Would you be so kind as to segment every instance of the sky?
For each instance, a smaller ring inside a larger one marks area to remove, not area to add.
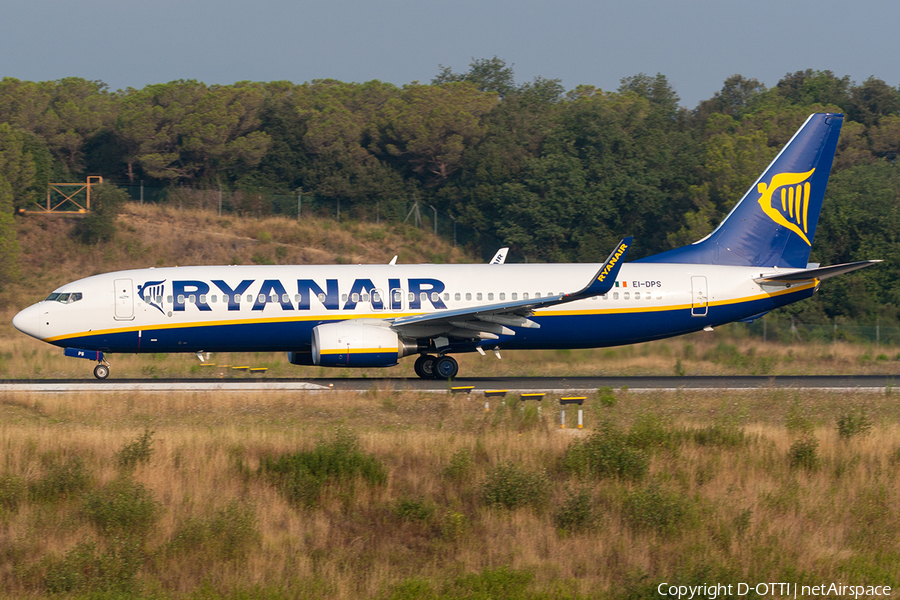
[[[498,57],[513,67],[518,84],[540,77],[560,80],[567,90],[582,84],[616,90],[622,78],[641,73],[665,75],[688,109],[720,90],[725,79],[736,73],[773,87],[786,73],[807,69],[828,70],[859,83],[873,75],[893,86],[900,84],[900,3],[896,0],[858,0],[854,2],[783,0],[728,1],[722,0],[317,0],[8,0],[0,11],[0,76],[35,81],[75,77],[103,81],[113,90],[192,78],[210,84],[228,84],[243,80],[304,82],[324,78],[358,82],[376,79],[398,85],[430,82],[442,65],[464,73],[472,60]]]

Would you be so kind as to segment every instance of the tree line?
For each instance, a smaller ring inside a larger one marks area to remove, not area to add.
[[[787,74],[772,88],[739,74],[726,79],[721,90],[689,110],[663,75],[640,74],[623,79],[617,91],[606,91],[585,84],[566,91],[559,80],[540,78],[517,84],[512,67],[495,58],[473,61],[466,72],[442,67],[430,83],[398,86],[377,81],[359,83],[319,80],[299,85],[283,81],[208,85],[195,81],[178,81],[112,92],[102,82],[73,78],[42,82],[0,79],[0,230],[13,210],[45,196],[48,181],[78,181],[91,174],[119,183],[143,183],[172,190],[193,188],[309,195],[334,200],[354,218],[402,220],[411,201],[432,206],[459,222],[503,241],[530,261],[600,261],[623,234],[635,235],[634,259],[703,238],[718,223],[811,112],[828,111],[847,114],[811,259],[824,264],[879,257],[889,262],[859,274],[827,282],[818,301],[796,309],[816,318],[896,318],[900,297],[900,250],[896,230],[900,209],[900,175],[896,161],[900,143],[900,90],[873,76],[859,84],[828,71],[805,70]],[[0,252],[16,240],[1,235]]]

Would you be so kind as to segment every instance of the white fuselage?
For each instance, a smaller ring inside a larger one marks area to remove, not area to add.
[[[57,346],[116,352],[295,350],[309,347],[311,329],[319,324],[354,319],[390,320],[405,316],[486,305],[576,291],[597,271],[597,264],[524,264],[482,265],[452,265],[233,266],[164,268],[123,271],[81,279],[58,288],[54,294],[82,294],[74,303],[45,300],[17,314],[15,327]],[[483,346],[507,348],[599,347],[637,342],[676,335],[756,315],[813,294],[816,283],[788,287],[760,285],[753,278],[779,269],[707,265],[634,263],[623,265],[615,286],[605,295],[538,310],[532,318],[541,328],[521,329]],[[459,351],[476,349],[474,344]]]

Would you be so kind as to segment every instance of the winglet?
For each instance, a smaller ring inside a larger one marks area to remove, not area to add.
[[[632,244],[633,236],[628,236],[619,242],[616,247],[595,275],[587,286],[578,292],[563,297],[568,300],[601,295],[605,294],[613,287],[628,250]]]
[[[490,264],[504,264],[506,259],[509,248],[507,247],[503,247],[498,250],[493,257],[489,263]]]

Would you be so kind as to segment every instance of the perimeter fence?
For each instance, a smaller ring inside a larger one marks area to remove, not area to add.
[[[380,223],[403,223],[430,231],[456,246],[460,246],[489,260],[502,245],[502,241],[491,235],[458,223],[455,217],[439,211],[430,205],[413,199],[407,201],[395,200],[363,204],[342,202],[334,198],[323,198],[310,193],[288,195],[271,193],[261,189],[256,191],[154,187],[128,183],[115,183],[136,202],[168,205],[182,209],[193,208],[214,211],[221,215],[232,214],[258,218],[275,215],[298,219],[312,217],[332,219],[338,222],[352,220]],[[508,258],[509,262],[524,262],[527,258],[511,251]]]
[[[751,323],[737,323],[730,325],[729,333],[737,337],[749,337],[760,338],[763,342],[798,343],[830,343],[839,342],[862,343],[889,346],[900,346],[900,328],[893,322],[882,324],[879,319],[872,323],[864,323],[841,320],[814,322],[804,322],[798,319],[770,314]]]

